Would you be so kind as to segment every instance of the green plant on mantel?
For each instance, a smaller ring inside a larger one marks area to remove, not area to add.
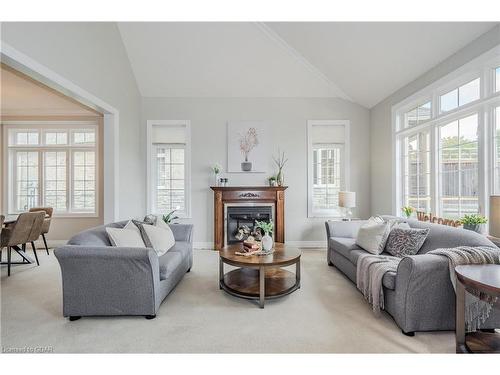
[[[468,215],[464,215],[464,217],[459,220],[462,225],[467,225],[471,226],[485,224],[488,220],[483,216],[476,214],[466,214]]]

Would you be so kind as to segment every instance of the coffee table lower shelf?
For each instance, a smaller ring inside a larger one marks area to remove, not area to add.
[[[220,280],[220,288],[234,296],[247,299],[260,300],[263,308],[263,301],[260,292],[260,270],[252,268],[238,268],[225,274],[222,280]],[[300,288],[300,281],[294,273],[281,268],[266,268],[264,280],[264,299],[272,299],[281,297],[291,293]]]

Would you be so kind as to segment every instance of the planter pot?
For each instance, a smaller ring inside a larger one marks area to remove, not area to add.
[[[470,230],[478,233],[482,233],[483,229],[483,225],[481,224],[464,224],[463,227],[463,229]]]
[[[271,236],[267,233],[262,237],[261,244],[262,242],[262,249],[266,252],[271,251],[271,250],[273,246],[273,240]]]
[[[252,163],[247,161],[241,163],[241,167],[242,171],[246,171],[247,172],[252,170]]]

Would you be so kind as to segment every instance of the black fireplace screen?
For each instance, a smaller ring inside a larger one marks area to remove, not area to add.
[[[227,207],[227,243],[230,244],[246,240],[249,236],[253,236],[256,240],[260,240],[263,234],[260,229],[254,227],[255,225],[255,221],[272,221],[272,207],[268,206],[255,206],[251,207],[239,206]]]

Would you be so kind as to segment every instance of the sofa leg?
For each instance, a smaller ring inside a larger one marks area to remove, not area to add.
[[[334,266],[332,262],[330,261],[328,261],[328,266],[332,266],[330,267]]]
[[[186,273],[189,273],[191,269],[192,268],[189,268]]]
[[[71,321],[75,321],[81,319],[81,316],[70,316],[69,319]]]
[[[156,318],[156,315],[145,315],[145,317],[148,321],[149,320]]]
[[[415,335],[415,332],[404,332],[402,329],[402,333],[407,336],[412,337],[416,336]]]

